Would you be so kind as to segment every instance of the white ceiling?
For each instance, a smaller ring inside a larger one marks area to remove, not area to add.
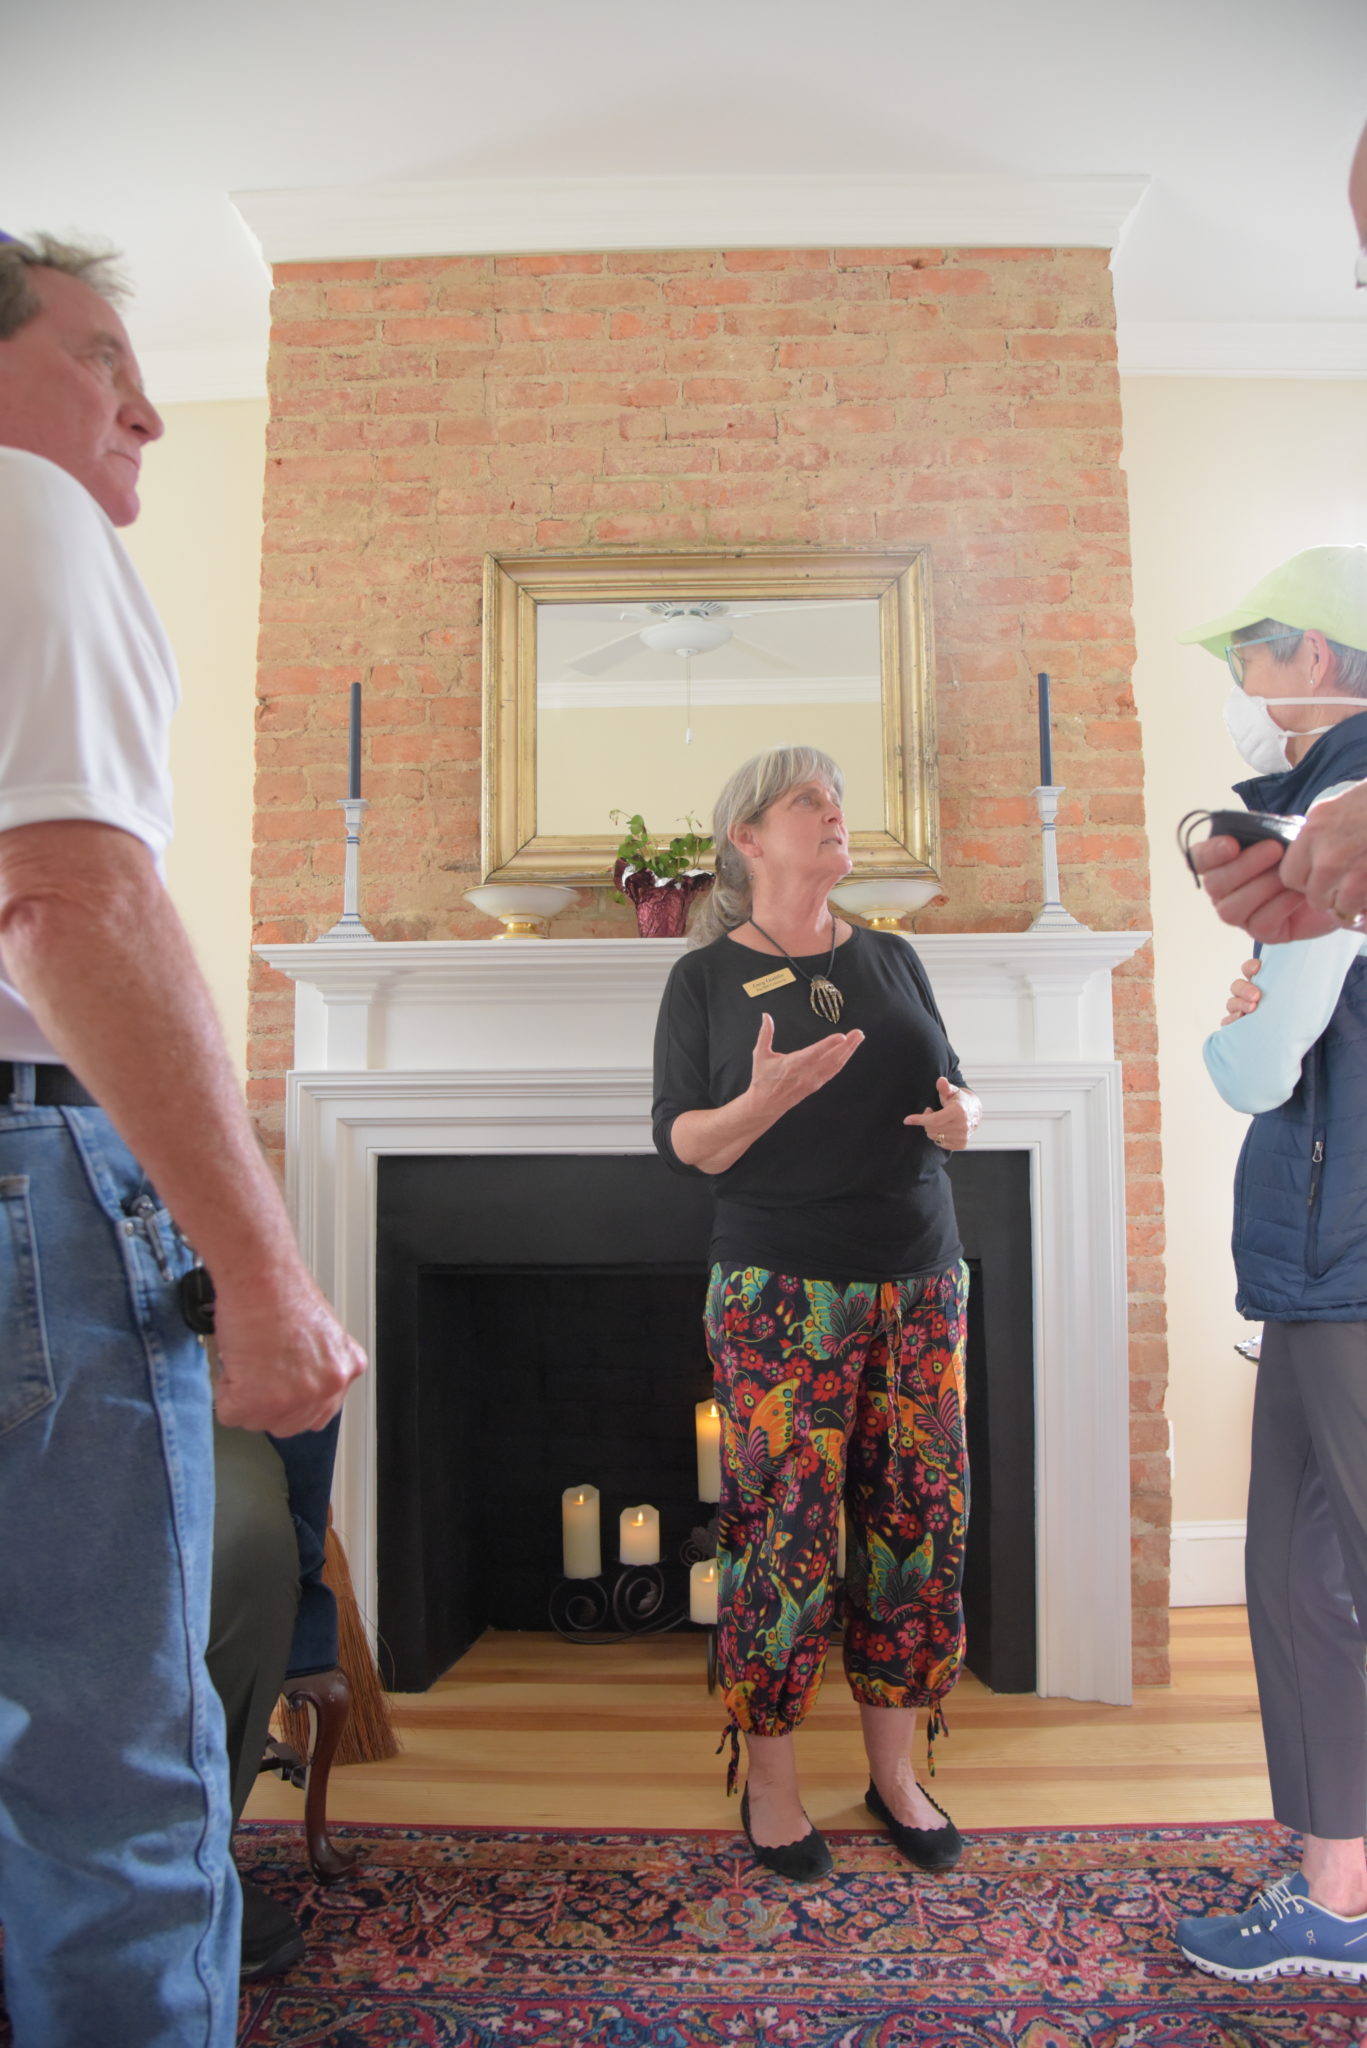
[[[861,179],[1142,177],[1151,180],[1114,257],[1123,367],[1135,370],[1367,376],[1367,293],[1352,288],[1356,239],[1345,197],[1347,166],[1367,112],[1367,4],[1362,0],[1154,0],[1124,8],[1098,0],[754,0],[430,0],[241,0],[227,9],[184,0],[53,0],[10,10],[4,31],[8,98],[0,141],[0,227],[101,233],[125,249],[138,292],[129,322],[155,396],[235,396],[264,388],[267,272],[230,192],[511,179],[707,180],[826,176]]]

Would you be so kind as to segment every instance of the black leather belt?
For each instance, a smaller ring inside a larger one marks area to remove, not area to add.
[[[93,1096],[65,1066],[47,1063],[34,1063],[34,1106],[97,1106]],[[0,1110],[8,1107],[15,1088],[16,1062],[0,1061]]]

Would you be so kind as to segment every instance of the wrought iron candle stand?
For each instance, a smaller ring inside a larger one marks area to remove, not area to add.
[[[601,1577],[593,1579],[561,1579],[551,1593],[548,1610],[551,1625],[564,1639],[586,1646],[605,1646],[636,1636],[667,1631],[684,1617],[684,1610],[665,1610],[665,1581],[659,1565],[619,1565],[616,1578],[610,1588]]]
[[[552,1590],[548,1604],[548,1617],[553,1628],[566,1641],[588,1647],[606,1647],[651,1634],[668,1632],[690,1618],[687,1607],[665,1608],[665,1578],[660,1564],[648,1565],[620,1565],[610,1586],[602,1574],[592,1579],[561,1579]],[[677,1554],[684,1567],[716,1555],[717,1521],[715,1515],[707,1526],[695,1528]],[[717,1662],[715,1626],[708,1629],[708,1691],[716,1690]]]
[[[686,1607],[664,1610],[665,1588],[661,1566],[620,1566],[610,1589],[602,1576],[592,1579],[561,1579],[551,1593],[548,1608],[550,1623],[563,1640],[589,1647],[606,1647],[649,1634],[669,1632],[689,1617]],[[685,1568],[717,1555],[718,1517],[714,1514],[706,1526],[695,1527],[677,1554]],[[847,1600],[845,1578],[835,1579],[829,1638],[837,1642],[843,1634]],[[707,1625],[707,1692],[715,1694],[718,1679],[717,1628]]]

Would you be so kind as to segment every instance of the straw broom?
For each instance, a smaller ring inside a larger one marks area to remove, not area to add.
[[[351,1711],[333,1760],[336,1765],[383,1761],[397,1755],[400,1749],[377,1668],[365,1634],[344,1549],[333,1528],[332,1510],[328,1508],[323,1577],[337,1601],[339,1632],[338,1665],[348,1681],[351,1694]],[[277,1736],[307,1758],[312,1746],[309,1708],[290,1708],[282,1698],[270,1723]],[[212,1289],[209,1285],[210,1311],[204,1335],[212,1376],[216,1381],[222,1369],[213,1334]],[[260,1130],[256,1137],[272,1171],[276,1170]]]
[[[365,1633],[344,1548],[333,1527],[329,1509],[323,1577],[337,1600],[339,1633],[338,1665],[349,1682],[353,1706],[333,1762],[338,1765],[384,1761],[398,1754],[400,1749],[376,1663]],[[312,1745],[308,1707],[290,1708],[281,1700],[277,1717],[281,1738],[306,1757]]]

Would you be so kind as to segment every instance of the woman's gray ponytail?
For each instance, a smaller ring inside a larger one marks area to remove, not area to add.
[[[689,947],[703,946],[745,922],[751,914],[752,896],[749,868],[729,836],[734,826],[756,822],[775,801],[800,784],[816,779],[828,783],[843,801],[843,775],[837,764],[823,751],[807,746],[778,746],[747,761],[730,777],[716,801],[712,823],[717,880],[696,911],[689,930]]]

